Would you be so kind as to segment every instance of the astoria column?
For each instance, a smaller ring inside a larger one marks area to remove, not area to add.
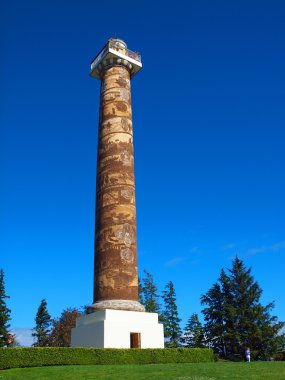
[[[130,80],[142,67],[140,55],[127,49],[125,42],[119,39],[110,39],[91,64],[91,76],[101,80],[97,168],[96,205],[94,271],[94,295],[93,304],[89,307],[89,312],[107,309],[138,311],[145,311],[144,307],[138,301],[138,284],[135,195],[133,138]]]

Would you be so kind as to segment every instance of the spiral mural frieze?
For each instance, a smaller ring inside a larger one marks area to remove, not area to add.
[[[136,226],[134,167],[132,128],[132,118],[130,84],[130,72],[127,67],[117,66],[111,66],[111,62],[107,63],[102,70],[101,101],[99,123],[98,152],[97,165],[96,204],[95,258],[94,302],[105,302],[109,300],[126,300],[138,302],[138,295],[137,260]]]

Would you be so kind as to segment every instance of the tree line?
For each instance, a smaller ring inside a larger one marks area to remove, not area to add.
[[[200,321],[197,312],[193,312],[189,317],[182,332],[176,301],[176,296],[173,283],[170,281],[160,297],[152,276],[145,270],[145,277],[139,285],[140,301],[146,306],[146,311],[158,313],[160,321],[164,324],[166,347],[184,347],[195,348],[210,347],[221,358],[237,360],[242,358],[246,347],[250,347],[254,358],[265,359],[272,357],[277,351],[285,349],[285,343],[284,322],[280,322],[277,317],[271,314],[274,307],[274,301],[264,306],[260,302],[262,289],[251,273],[251,268],[247,268],[242,260],[237,257],[232,261],[232,266],[229,270],[222,269],[219,277],[209,290],[200,298],[204,323]],[[164,309],[160,305],[160,298],[164,303]]]
[[[160,297],[152,276],[147,271],[139,287],[140,301],[146,306],[146,311],[159,313],[160,321],[164,324],[166,347],[181,347],[197,348],[207,347],[212,348],[219,357],[227,359],[238,360],[242,358],[246,347],[250,347],[254,358],[264,360],[270,358],[279,350],[285,350],[284,322],[278,321],[277,317],[271,314],[274,307],[274,301],[264,306],[259,302],[263,291],[250,272],[252,268],[246,268],[244,262],[236,256],[230,269],[226,270],[222,268],[218,279],[204,295],[200,298],[204,323],[200,321],[197,312],[193,312],[189,317],[182,332],[176,302],[176,296],[173,283],[170,281]],[[160,306],[160,298],[164,303],[164,310]]]
[[[216,354],[225,359],[234,359],[242,355],[246,347],[250,347],[255,358],[262,359],[272,357],[277,350],[285,350],[285,336],[283,332],[285,323],[279,321],[272,313],[274,306],[273,302],[263,306],[260,301],[262,290],[251,274],[251,268],[247,268],[241,259],[237,257],[233,260],[231,269],[222,269],[217,280],[206,293],[201,296],[202,313],[204,322],[199,321],[198,312],[193,312],[189,317],[186,324],[182,330],[176,299],[176,294],[173,282],[169,281],[162,292],[160,293],[151,273],[145,270],[144,275],[139,281],[139,301],[145,306],[146,312],[158,313],[159,321],[164,324],[165,347],[182,347],[197,348],[209,347],[213,349]],[[59,317],[52,319],[47,309],[47,301],[43,298],[35,316],[35,327],[33,328],[34,346],[70,346],[71,328],[75,327],[76,318],[86,314],[86,307],[64,309]],[[6,297],[4,282],[4,273],[1,269],[0,274],[0,346],[9,346],[9,330],[10,311],[6,305]]]

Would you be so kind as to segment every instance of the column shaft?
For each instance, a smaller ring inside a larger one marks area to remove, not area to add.
[[[137,248],[136,235],[136,219],[135,196],[134,166],[132,118],[130,83],[130,74],[127,68],[120,66],[112,66],[105,69],[102,74],[100,107],[97,172],[96,207],[95,255],[94,302],[98,304],[98,308],[122,308],[138,310],[138,299]],[[116,302],[110,300],[117,300],[134,301],[134,303],[127,302],[128,306],[121,307]]]

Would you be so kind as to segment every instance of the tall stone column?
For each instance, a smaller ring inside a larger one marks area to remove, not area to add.
[[[101,80],[100,113],[99,124],[97,170],[96,207],[95,236],[94,281],[94,302],[91,306],[92,311],[111,309],[137,311],[144,311],[144,307],[138,302],[138,281],[136,227],[135,189],[134,170],[133,136],[130,79],[141,66],[141,62],[137,60],[139,56],[127,50],[126,44],[122,40],[111,39],[95,59],[95,65],[91,75]]]
[[[101,81],[100,111],[99,122],[97,171],[95,244],[94,279],[94,303],[89,307],[88,314],[77,318],[76,327],[71,330],[71,347],[131,348],[164,348],[164,343],[163,325],[159,323],[157,313],[144,312],[145,308],[138,301],[138,286],[135,194],[133,138],[130,80],[142,67],[141,60],[139,54],[128,50],[126,44],[120,39],[110,39],[92,62],[90,75]]]

